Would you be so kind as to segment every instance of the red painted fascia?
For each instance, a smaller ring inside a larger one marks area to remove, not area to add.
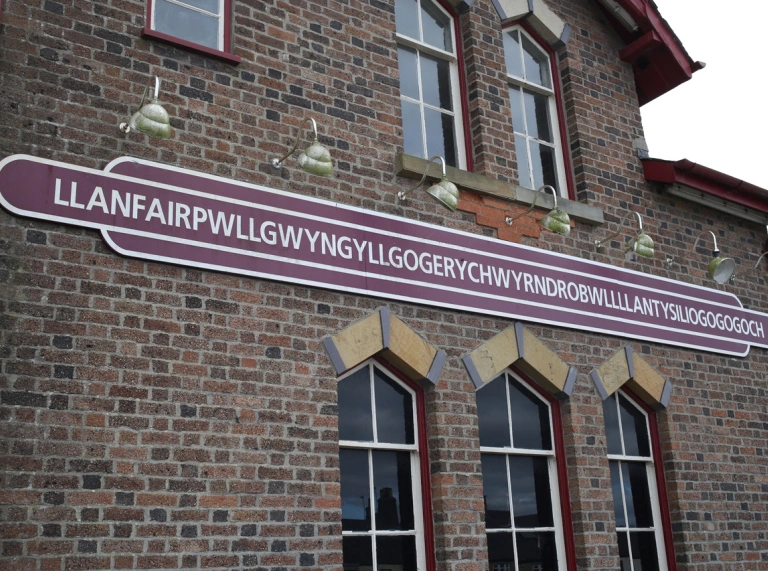
[[[761,212],[768,213],[768,190],[749,183],[688,160],[668,161],[657,159],[642,159],[645,180],[653,182],[682,185],[715,197]]]

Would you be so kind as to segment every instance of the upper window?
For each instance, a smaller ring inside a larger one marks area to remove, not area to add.
[[[491,571],[535,570],[540,571],[562,571],[566,569],[564,541],[552,424],[552,408],[556,405],[543,398],[531,387],[509,372],[505,372],[478,390],[477,398],[488,551]]]
[[[618,392],[604,401],[604,411],[611,478],[620,558],[622,571],[667,571],[667,566],[658,495],[649,427],[649,416],[631,401],[624,393]]]
[[[535,190],[544,185],[551,185],[562,195],[567,196],[563,156],[552,68],[549,55],[520,27],[504,31],[504,48],[516,152],[520,185]]]
[[[459,83],[457,47],[453,17],[437,3],[430,0],[396,0],[395,9],[405,153],[426,159],[438,155],[443,156],[447,164],[454,167],[465,168],[463,121]]]
[[[400,571],[426,571],[420,459],[416,391],[369,362],[339,381],[338,388],[343,563],[345,571],[368,571],[372,569],[396,569]]]
[[[229,52],[230,15],[231,13],[230,0],[147,0],[147,24],[144,34],[180,44],[202,51],[221,55],[225,52]]]

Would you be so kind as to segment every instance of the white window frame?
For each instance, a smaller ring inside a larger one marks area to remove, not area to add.
[[[634,566],[629,538],[629,533],[636,531],[653,531],[655,538],[658,557],[659,571],[668,571],[665,542],[654,459],[653,441],[650,431],[650,420],[648,414],[642,408],[637,405],[632,397],[623,391],[619,390],[615,394],[616,412],[619,424],[619,432],[622,449],[622,454],[607,454],[608,461],[617,461],[620,467],[622,462],[645,463],[653,521],[653,528],[628,527],[629,521],[624,522],[628,525],[620,527],[616,524],[617,540],[619,532],[627,534],[630,552],[629,569],[633,571]],[[625,446],[619,399],[619,394],[623,397],[642,414],[645,420],[646,430],[650,452],[650,457],[625,455],[626,450]],[[626,515],[626,498],[624,492],[622,469],[619,470],[620,486],[623,504],[622,508]]]
[[[554,527],[523,528],[519,530],[515,527],[514,508],[512,497],[511,479],[507,479],[509,506],[510,506],[511,528],[486,528],[486,534],[493,533],[513,533],[514,551],[517,556],[517,532],[550,532],[554,531],[557,550],[558,567],[560,571],[567,571],[568,567],[566,555],[561,502],[557,465],[554,425],[552,417],[552,404],[542,397],[537,390],[512,371],[508,369],[503,372],[506,398],[508,404],[510,398],[508,377],[512,377],[547,406],[549,420],[551,444],[551,451],[543,450],[519,448],[514,447],[514,440],[512,436],[512,429],[511,406],[507,405],[508,419],[508,424],[510,431],[510,447],[496,447],[480,446],[480,454],[489,454],[502,455],[506,458],[507,474],[509,474],[509,466],[508,457],[513,456],[546,456]],[[509,571],[518,571],[516,561],[516,568]],[[497,382],[498,378],[490,382]],[[477,391],[483,390],[486,385]]]
[[[157,22],[156,11],[159,0],[151,0],[151,4],[150,29],[156,32],[177,38],[185,42],[196,44],[215,51],[227,51],[224,46],[225,38],[225,11],[227,3],[226,0],[218,0],[218,13],[210,12],[191,5],[181,0],[163,0],[169,3],[176,5],[183,9],[197,12],[218,19],[217,47],[205,46],[193,38],[189,38],[178,36],[167,31],[163,30],[157,28]]]
[[[563,149],[560,116],[558,112],[557,95],[554,86],[559,77],[549,52],[530,34],[521,25],[515,25],[503,29],[503,33],[508,34],[516,30],[522,36],[524,35],[546,58],[552,87],[548,88],[520,77],[506,74],[508,84],[529,91],[546,96],[548,100],[548,109],[550,125],[553,139],[551,143],[529,136],[527,126],[525,126],[525,132],[517,131],[518,126],[513,125],[513,134],[546,146],[554,146],[557,189],[561,196],[568,198],[568,190]],[[530,154],[530,145],[526,143],[526,154],[525,159],[528,165],[528,171],[532,174],[532,160]],[[519,180],[519,185],[535,190],[533,180],[525,181]],[[517,148],[515,144],[515,153],[519,164],[521,159],[518,155]],[[524,61],[521,61],[521,68],[525,71]],[[523,50],[521,36],[521,60]],[[526,121],[526,113],[523,113],[523,120]],[[504,55],[505,59],[507,55],[505,51]]]
[[[422,15],[420,7],[421,1],[429,1],[435,6],[448,18],[452,44],[454,53],[436,48],[422,41],[396,32],[396,40],[399,45],[413,49],[418,53],[423,53],[442,60],[448,61],[450,72],[452,112],[456,145],[457,163],[456,167],[460,169],[466,169],[466,153],[464,127],[464,116],[463,101],[461,95],[457,53],[459,49],[455,29],[455,17],[444,9],[437,0],[419,0],[419,9],[417,10],[419,35],[423,37]],[[424,116],[424,108],[432,109],[442,114],[448,114],[447,110],[427,104],[423,102],[401,94],[399,99],[418,105],[420,109],[422,132],[422,154],[420,158],[429,159],[427,147],[427,134]],[[420,70],[417,78],[419,94],[423,93]]]
[[[415,536],[417,563],[417,571],[427,571],[426,560],[423,504],[419,440],[419,427],[417,411],[417,396],[415,391],[373,360],[369,360],[351,370],[338,380],[339,382],[364,368],[369,368],[369,381],[373,422],[373,442],[361,441],[339,440],[339,448],[368,450],[369,490],[369,497],[372,503],[376,500],[373,482],[373,473],[372,452],[377,450],[386,451],[410,451],[410,461],[414,518],[414,531],[376,530],[375,511],[371,505],[371,529],[367,531],[342,531],[342,536],[372,537],[372,554],[373,570],[378,569],[375,538],[386,536]],[[391,444],[378,442],[375,393],[374,388],[374,369],[385,375],[410,394],[412,401],[412,409],[414,432],[414,444]]]

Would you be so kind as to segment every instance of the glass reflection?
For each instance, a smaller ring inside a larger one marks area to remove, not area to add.
[[[378,537],[376,550],[378,567],[378,571],[417,571],[415,537],[411,536],[390,536],[388,537]]]
[[[342,538],[343,544],[343,560],[344,568],[350,570],[363,568],[372,569],[373,563],[371,538],[364,536],[345,536]]]
[[[354,450],[341,448],[340,453],[340,480],[342,512],[342,531],[366,531],[371,529],[370,504],[370,485],[368,455],[367,450]]]
[[[619,404],[621,419],[621,426],[623,431],[625,448],[625,454],[629,456],[635,456],[650,457],[650,447],[646,417],[641,411],[626,399],[623,395],[619,395]]]
[[[517,542],[518,562],[520,571],[530,571],[535,569],[537,571],[558,571],[557,552],[554,532],[519,532],[517,535]]]
[[[509,500],[509,491],[507,475],[506,457],[502,455],[482,454],[481,456],[486,525],[486,529],[511,528],[511,518]]]
[[[543,183],[557,188],[556,181],[555,170],[554,149],[547,145],[536,142],[532,142],[531,147],[531,151],[534,162],[534,169],[536,173],[534,177],[535,187],[539,188]]]
[[[414,529],[413,503],[411,473],[410,453],[406,452],[384,451],[373,451],[373,480],[376,497],[376,528],[382,530],[410,530]]]
[[[427,138],[427,155],[430,157],[437,155],[442,155],[449,166],[457,167],[456,158],[456,143],[453,117],[432,109],[424,108],[424,115]]]
[[[513,571],[516,569],[515,562],[515,553],[513,533],[487,533],[488,554],[490,567],[491,571]]]
[[[414,103],[409,102],[402,100],[402,106],[404,141],[404,152],[414,156],[426,158],[423,146],[423,139],[421,109],[419,105]]]
[[[510,378],[509,385],[509,397],[511,409],[513,442],[515,448],[543,450],[552,450],[551,432],[549,422],[549,406],[541,400],[516,380]]]
[[[379,442],[403,444],[414,444],[414,430],[413,403],[411,395],[405,389],[374,367],[374,391],[375,395],[377,434]]]
[[[491,447],[509,447],[511,443],[506,388],[505,375],[501,375],[476,392],[478,414],[480,445]]]
[[[617,408],[616,396],[612,395],[603,401],[603,405],[607,443],[608,454],[621,455],[623,452],[622,447],[618,413]]]
[[[549,485],[549,479],[547,461],[546,457],[516,456],[509,456],[509,472],[511,483],[515,528],[549,527],[554,526]]]
[[[525,78],[529,81],[545,87],[551,88],[551,83],[547,56],[532,43],[528,38],[523,35],[522,40],[525,71]]]
[[[400,88],[401,94],[416,100],[420,99],[419,93],[417,60],[418,56],[416,51],[402,46],[398,46],[398,62],[400,73]]]
[[[632,554],[635,571],[659,571],[659,566],[655,536],[654,532],[647,531],[643,532],[630,532],[630,538],[632,549]]]
[[[418,0],[395,0],[395,10],[396,32],[405,36],[419,40],[418,25]]]
[[[164,33],[201,45],[215,49],[219,49],[219,18],[210,16],[192,9],[183,8],[166,0],[158,0],[155,10],[155,29]]]
[[[528,150],[525,137],[515,134],[515,148],[517,160],[519,184],[527,188],[533,188],[533,184],[531,179],[531,175],[529,165]]]
[[[616,522],[616,527],[626,527],[626,520],[620,474],[619,462],[615,461],[609,461],[610,468],[612,489]]]
[[[422,54],[420,60],[421,65],[423,96],[424,103],[447,110],[452,110],[451,92],[450,83],[450,64],[444,60],[439,60]]]
[[[505,58],[507,74],[519,78],[523,78],[523,72],[521,60],[521,51],[519,41],[519,34],[517,30],[504,34],[504,44]]]
[[[338,383],[338,406],[339,440],[373,441],[373,431],[371,407],[370,380],[369,367],[364,367]]]
[[[622,462],[622,472],[627,503],[627,509],[631,523],[634,519],[634,523],[629,524],[633,527],[653,527],[653,518],[646,467],[644,463],[636,462]]]
[[[510,86],[509,90],[513,128],[513,130],[522,133],[526,133],[523,109],[523,103],[521,89],[518,87]]]
[[[436,5],[429,0],[422,0],[422,22],[423,42],[445,51],[451,52],[453,51],[451,35],[451,31],[449,26],[450,20]]]

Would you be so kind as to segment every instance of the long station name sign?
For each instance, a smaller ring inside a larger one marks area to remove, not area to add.
[[[118,253],[133,257],[329,289],[510,318],[744,357],[753,345],[767,348],[768,315],[745,309],[734,294],[399,217],[128,157],[116,159],[101,171],[24,155],[14,155],[0,161],[0,205],[16,215],[100,230],[105,241]]]

